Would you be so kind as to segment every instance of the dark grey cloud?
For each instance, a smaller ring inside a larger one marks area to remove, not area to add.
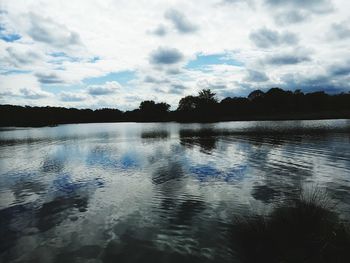
[[[7,49],[6,47],[6,53],[7,53],[3,59],[3,61],[14,67],[20,67],[24,65],[27,65],[32,64],[41,59],[41,56],[37,53],[33,51],[26,51],[24,52],[12,47],[8,47]]]
[[[167,94],[182,95],[187,88],[187,87],[181,84],[171,84],[169,88],[159,87],[154,87],[153,90],[158,93]]]
[[[168,65],[175,64],[179,62],[183,59],[183,55],[179,50],[175,48],[160,47],[152,52],[151,52],[149,60],[151,64],[162,65]]]
[[[254,9],[256,5],[256,0],[218,0],[217,6],[221,6],[230,7],[228,6],[236,7],[238,5],[245,5],[249,7]]]
[[[65,82],[54,73],[36,73],[35,75],[40,83],[45,84],[54,84],[63,83]]]
[[[88,89],[88,93],[91,95],[95,96],[106,95],[114,94],[118,91],[118,87],[114,86],[90,86]]]
[[[253,70],[248,70],[248,74],[245,80],[249,82],[265,82],[269,80],[269,78],[264,72]]]
[[[311,61],[311,59],[309,55],[305,52],[293,51],[295,52],[286,53],[282,53],[276,54],[269,56],[266,57],[264,62],[267,64],[279,66],[286,65],[291,65],[298,64],[304,62]]]
[[[15,92],[7,90],[8,91],[0,91],[0,96],[23,97],[22,98],[33,100],[41,99],[42,98],[46,98],[50,96],[50,94],[39,89],[32,89],[26,88],[22,88],[18,91],[20,92]]]
[[[184,93],[183,92],[187,89],[184,85],[180,84],[172,84],[169,90],[168,89],[168,93],[172,94],[176,94],[180,95]]]
[[[68,92],[61,92],[60,95],[60,99],[61,101],[70,102],[78,102],[86,100],[88,98],[83,94],[74,93]]]
[[[147,75],[144,79],[144,82],[148,83],[152,83],[161,84],[168,83],[171,82],[167,79],[162,79],[156,78],[152,76]]]
[[[153,87],[155,88],[152,88],[154,92],[163,94],[167,94],[168,93],[166,89],[158,87]]]
[[[165,18],[171,21],[177,30],[181,33],[192,33],[198,30],[198,26],[192,23],[184,14],[179,11],[175,9],[168,9],[165,13]]]
[[[182,71],[178,68],[170,68],[166,70],[166,73],[169,75],[176,75],[181,74]]]
[[[306,11],[300,10],[286,10],[288,11],[281,12],[275,15],[274,17],[276,24],[281,25],[286,25],[300,23],[305,21],[309,19],[309,17],[310,17]]]
[[[167,33],[167,29],[163,24],[159,24],[154,30],[148,32],[154,35],[162,37],[166,35],[168,32]]]
[[[254,0],[222,0],[221,3],[222,4],[236,4],[245,3],[251,5],[253,4]]]
[[[331,29],[329,34],[330,38],[335,39],[341,40],[350,38],[350,27],[348,22],[344,21],[343,22],[337,23],[335,23],[331,25]]]
[[[15,95],[12,91],[8,90],[1,91],[0,89],[0,96],[15,96]]]
[[[332,77],[332,74],[322,74],[310,76],[308,75],[304,75],[296,73],[297,74],[286,74],[281,77],[282,82],[280,85],[280,87],[291,90],[300,89],[305,92],[324,91],[330,93],[336,93],[344,91],[349,91],[350,85],[347,81],[334,81],[334,77]]]
[[[349,92],[350,88],[350,60],[339,63],[336,63],[332,65],[327,67],[319,73],[310,74],[310,72],[301,73],[301,72],[282,74],[278,77],[280,81],[275,83],[269,82],[262,85],[261,83],[245,82],[236,82],[235,85],[240,88],[236,91],[235,89],[234,95],[247,95],[246,92],[251,91],[255,89],[260,89],[265,90],[277,86],[284,89],[291,90],[301,89],[305,92],[324,91],[328,93],[332,93]],[[229,89],[219,93],[227,95],[226,91],[230,92],[230,89]],[[295,52],[298,53],[298,50]]]
[[[197,82],[197,87],[199,87],[201,89],[206,88],[204,89],[220,90],[225,89],[227,88],[227,84],[223,81],[220,80],[212,81],[205,79]]]
[[[293,9],[299,10],[303,9],[313,13],[320,13],[318,14],[327,13],[333,11],[334,9],[332,2],[329,0],[265,0],[265,4],[270,7],[272,8],[276,8]]]
[[[81,43],[80,36],[75,32],[71,31],[65,26],[56,22],[49,18],[45,18],[32,13],[30,13],[29,17],[30,23],[30,27],[28,33],[32,38],[33,40],[41,42],[46,43],[59,48],[68,47],[74,45],[80,45]]]
[[[250,36],[249,36],[251,41],[258,47],[263,48],[270,48],[279,46],[284,45],[294,45],[298,43],[298,37],[294,33],[288,32],[283,32],[281,33],[277,31],[268,29],[266,28],[261,28],[261,29],[251,32]]]
[[[344,76],[346,77],[350,77],[350,61],[346,62],[348,63],[345,63],[337,65],[337,64],[332,66],[328,68],[328,73],[329,71],[332,75],[332,77],[340,77]]]
[[[48,93],[38,90],[32,90],[27,88],[24,88],[20,89],[21,96],[27,99],[32,99],[34,100],[48,97],[49,96]]]

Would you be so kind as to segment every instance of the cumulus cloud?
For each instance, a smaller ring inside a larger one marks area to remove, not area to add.
[[[27,88],[23,88],[19,90],[21,91],[20,92],[23,97],[27,99],[33,99],[33,100],[45,98],[50,97],[51,95],[50,93],[42,91],[43,90],[35,90]]]
[[[176,75],[181,74],[181,70],[178,68],[170,68],[166,70],[166,73],[170,75]]]
[[[168,92],[168,93],[182,95],[187,88],[184,85],[180,84],[172,84]]]
[[[279,25],[286,25],[300,23],[306,21],[314,15],[321,15],[328,14],[334,11],[334,6],[330,0],[264,0],[265,4],[268,8],[274,15],[275,22]]]
[[[108,7],[100,1],[48,1],[44,4],[35,0],[3,0],[6,11],[1,12],[0,39],[0,84],[1,102],[25,105],[49,105],[83,107],[100,107],[109,105],[123,109],[130,109],[138,105],[140,100],[151,99],[167,102],[174,106],[182,95],[196,94],[200,87],[212,89],[221,96],[228,95],[243,96],[249,94],[252,89],[277,86],[306,88],[309,84],[314,89],[349,89],[348,64],[345,60],[349,57],[349,16],[350,2],[346,0],[226,0],[194,1],[177,0],[171,2],[159,0],[142,1],[136,5],[131,1],[112,1]],[[198,54],[204,54],[202,63],[208,67],[188,66]],[[119,89],[107,87],[105,83],[115,81],[121,84]],[[210,54],[230,54],[229,60],[218,59]],[[34,99],[43,90],[51,94],[48,98]],[[23,87],[34,92],[27,92],[28,98],[24,97]],[[135,72],[135,74],[115,74],[115,72]],[[51,91],[46,89],[49,84],[55,84]],[[62,87],[65,93],[54,93]],[[77,12],[78,8],[83,8],[85,12]],[[287,74],[292,75],[287,82]]]
[[[198,26],[192,23],[183,13],[178,10],[174,9],[168,9],[165,14],[165,18],[171,21],[179,33],[184,33],[184,34],[188,33],[192,33],[198,30]]]
[[[299,64],[299,63],[311,61],[311,59],[309,55],[304,53],[296,53],[292,52],[294,53],[280,53],[268,56],[265,60],[265,63],[268,64],[278,66],[288,65],[292,65]]]
[[[224,80],[212,79],[214,80],[203,79],[201,80],[199,80],[196,85],[200,89],[211,89],[215,91],[216,90],[222,90],[227,88],[227,84]]]
[[[334,8],[331,1],[329,0],[265,0],[265,3],[269,6],[273,8],[288,8],[303,9],[311,12],[318,13],[327,13],[333,11]]]
[[[147,31],[151,34],[162,37],[166,35],[167,33],[167,29],[163,24],[159,24],[154,30],[149,31]]]
[[[164,94],[179,95],[183,95],[185,90],[188,88],[182,84],[178,83],[174,83],[167,87],[154,87],[153,90],[154,91],[159,94],[159,93]]]
[[[328,68],[328,73],[329,71],[332,75],[332,77],[336,77],[334,76],[340,77],[345,76],[350,78],[350,60],[344,63],[338,64],[333,65]]]
[[[60,96],[60,100],[66,102],[79,102],[87,100],[88,98],[85,94],[69,92],[62,92],[58,95]]]
[[[38,79],[39,82],[43,84],[55,84],[64,83],[64,79],[63,81],[57,74],[53,73],[36,73],[35,75]]]
[[[249,37],[250,37],[251,42],[252,40],[256,46],[262,48],[268,48],[275,47],[283,45],[294,45],[298,43],[298,37],[294,34],[290,32],[283,32],[281,33],[277,31],[268,29],[266,28],[262,28],[260,29],[252,32]]]
[[[151,52],[149,60],[151,64],[165,65],[169,65],[178,63],[179,62],[183,59],[183,55],[178,49],[174,48],[163,47],[159,47],[159,48]]]
[[[253,70],[248,70],[248,74],[245,79],[246,81],[251,82],[265,82],[269,80],[269,78],[264,72]]]
[[[287,10],[287,11],[279,13],[276,14],[274,18],[277,25],[284,25],[295,24],[307,21],[310,17],[308,13],[306,11],[302,10]]]
[[[45,43],[59,48],[72,46],[73,45],[80,45],[81,43],[80,37],[78,33],[71,31],[64,25],[60,24],[49,18],[45,18],[33,13],[29,14],[30,26],[28,33],[32,38],[33,40]]]
[[[18,48],[11,47],[7,47],[5,51],[5,57],[3,58],[3,62],[5,62],[11,66],[13,67],[20,68],[27,65],[33,64],[40,60],[42,57],[40,54],[34,51],[30,50],[22,50]]]
[[[146,77],[145,75],[144,82],[149,83],[162,84],[171,82],[168,79],[164,78],[158,78],[148,75]]]
[[[310,75],[298,73],[289,73],[282,76],[281,79],[282,80],[281,87],[288,89],[301,89],[305,92],[323,91],[331,93],[339,92],[348,90],[350,86],[348,82],[342,81],[336,81],[332,80],[328,74],[320,74]]]
[[[222,2],[220,3],[225,4],[234,4],[243,3],[252,4],[254,0],[222,0]]]
[[[346,21],[345,21],[338,23],[334,23],[331,25],[331,29],[329,33],[329,35],[331,39],[340,40],[349,39],[350,37],[350,27],[348,22]]]
[[[113,94],[117,92],[121,89],[121,87],[119,83],[115,81],[109,81],[111,82],[107,82],[103,85],[93,85],[88,87],[88,93],[91,95],[95,96],[108,95]]]

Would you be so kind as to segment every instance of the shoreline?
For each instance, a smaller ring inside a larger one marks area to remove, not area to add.
[[[130,120],[92,121],[55,122],[49,123],[40,123],[24,125],[23,123],[17,124],[4,125],[0,123],[0,128],[12,127],[17,128],[30,128],[51,127],[55,127],[60,125],[81,124],[92,124],[115,123],[168,123],[191,124],[204,124],[209,123],[232,122],[242,122],[265,121],[295,121],[328,120],[350,120],[350,113],[345,115],[335,116],[317,116],[308,114],[295,116],[288,116],[290,117],[280,115],[276,116],[258,116],[247,118],[227,118],[208,120],[176,120],[172,119],[164,120]]]

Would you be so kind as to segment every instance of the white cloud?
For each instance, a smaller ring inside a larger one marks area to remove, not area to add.
[[[28,35],[35,41],[43,42],[47,44],[51,45],[55,47],[62,48],[68,47],[74,45],[81,45],[80,37],[78,33],[71,31],[63,24],[57,23],[53,19],[44,17],[30,12],[29,16],[29,20],[30,26],[28,31]]]
[[[7,11],[1,14],[6,32],[18,34],[21,38],[12,42],[0,40],[0,103],[51,105],[83,107],[101,107],[108,106],[129,109],[138,105],[140,99],[163,100],[175,106],[181,96],[196,93],[200,87],[210,87],[222,94],[242,95],[251,88],[275,86],[294,87],[286,76],[297,76],[306,84],[311,83],[306,76],[324,76],[338,88],[348,88],[344,74],[326,74],[330,66],[339,65],[337,72],[346,72],[341,65],[347,65],[345,59],[350,56],[347,22],[349,18],[350,3],[346,0],[296,1],[268,0],[219,0],[197,1],[178,0],[170,2],[159,0],[121,1],[74,0],[70,1],[3,0],[1,8]],[[230,53],[234,59],[242,63],[242,67],[221,64],[208,67],[206,72],[184,67],[188,61],[195,59],[197,54],[217,54]],[[111,72],[131,70],[136,72],[136,79],[118,84],[119,79],[107,79],[99,85],[85,82],[86,78],[103,77]],[[269,34],[259,35],[258,41],[252,41],[250,36],[265,27]],[[156,52],[159,47],[177,52]],[[313,81],[326,81],[315,77]],[[53,88],[60,96],[53,95]],[[59,58],[53,54],[62,54]]]

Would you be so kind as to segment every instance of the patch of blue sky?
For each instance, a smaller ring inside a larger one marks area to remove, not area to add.
[[[0,25],[0,39],[4,40],[6,42],[14,42],[22,38],[21,37],[19,34],[12,33],[8,33],[5,28],[5,27]]]
[[[189,61],[185,67],[188,69],[206,71],[210,71],[210,66],[217,65],[230,65],[239,67],[243,67],[243,63],[231,57],[224,53],[220,53],[222,54],[214,54],[208,55],[198,54],[196,58],[193,60]]]
[[[89,85],[98,85],[103,84],[107,82],[114,81],[116,81],[122,85],[124,85],[126,84],[130,81],[136,78],[136,74],[135,71],[120,71],[118,72],[112,72],[100,77],[87,78],[83,80],[83,83]]]
[[[78,84],[41,84],[41,89],[48,92],[55,94],[59,94],[61,92],[74,92],[83,90],[85,87],[86,86],[80,83],[76,83]]]
[[[43,90],[54,94],[58,94],[61,92],[74,92],[81,91],[85,90],[87,86],[92,85],[102,85],[109,81],[116,81],[122,85],[124,85],[135,78],[135,72],[133,71],[123,71],[119,72],[115,72],[99,77],[87,78],[82,81],[83,82],[72,84],[42,84],[41,87]],[[61,69],[64,70],[64,68]]]
[[[66,61],[73,62],[78,62],[82,60],[78,58],[70,56],[63,52],[54,52],[49,54],[52,58],[53,59],[49,60],[49,63],[54,64],[61,64],[61,63]]]
[[[83,61],[83,59],[76,57],[70,56],[63,52],[53,52],[48,54],[53,58],[51,61],[48,61],[53,64],[59,64],[64,61],[75,62],[79,62]],[[94,56],[86,60],[88,63],[95,63],[102,59],[98,56]]]
[[[5,70],[0,69],[0,75],[10,75],[23,74],[27,74],[32,72],[30,70],[26,70],[10,69],[3,69]]]

